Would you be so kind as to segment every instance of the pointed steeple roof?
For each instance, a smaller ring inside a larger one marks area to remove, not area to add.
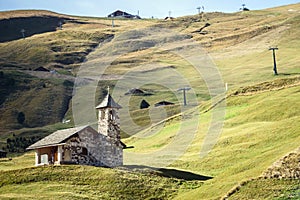
[[[107,108],[114,108],[121,109],[122,107],[117,103],[116,103],[109,93],[109,89],[108,88],[108,92],[106,96],[102,102],[97,106],[96,105],[96,109]]]

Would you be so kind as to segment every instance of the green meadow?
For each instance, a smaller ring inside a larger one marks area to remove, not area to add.
[[[262,174],[279,159],[299,147],[300,135],[300,58],[298,54],[300,48],[299,3],[265,10],[233,13],[205,13],[201,15],[180,17],[171,21],[145,19],[141,20],[115,20],[116,27],[111,28],[111,21],[104,18],[95,18],[68,16],[46,11],[28,11],[0,12],[1,18],[13,18],[17,16],[47,15],[72,19],[66,20],[62,30],[35,34],[25,39],[18,39],[0,43],[0,90],[1,94],[0,103],[0,148],[7,148],[8,141],[15,141],[13,151],[8,153],[8,158],[0,159],[0,199],[181,199],[299,199],[299,179],[261,178]],[[21,141],[41,138],[59,129],[67,128],[77,124],[79,119],[94,125],[96,120],[82,115],[75,119],[76,100],[97,104],[106,93],[107,85],[111,88],[114,96],[127,112],[121,113],[122,141],[133,148],[124,150],[124,166],[114,169],[75,165],[34,167],[34,152],[27,152],[17,147]],[[228,91],[223,91],[224,99],[218,99],[222,95],[214,97],[210,94],[212,87],[208,80],[214,80],[215,74],[201,74],[189,60],[179,55],[180,50],[186,48],[185,43],[188,39],[192,39],[194,45],[201,50],[199,55],[209,59],[203,61],[203,72],[212,66],[219,70],[224,86],[228,84]],[[273,46],[278,46],[277,56],[278,76],[273,75],[273,64],[272,53],[268,48]],[[145,95],[125,95],[127,85],[145,90]],[[182,92],[176,90],[187,85],[193,89],[187,92],[188,106],[183,106]],[[75,98],[73,88],[76,77],[78,86],[77,94],[84,94],[86,85],[90,93],[95,92],[90,96],[80,95]],[[57,72],[53,75],[32,70],[40,66]],[[163,100],[173,102],[174,105],[155,108],[154,104]],[[222,129],[217,133],[213,132],[214,119],[220,121]],[[151,106],[146,109],[140,109],[141,100],[146,100]],[[167,39],[159,31],[167,29],[173,31]],[[25,115],[25,119],[21,124],[18,115],[22,111]],[[107,68],[103,69],[100,64],[110,61]],[[224,111],[224,115],[216,119],[215,114]],[[63,124],[62,119],[70,119],[70,124]],[[146,34],[151,29],[156,35]],[[182,82],[178,80],[179,75],[185,78]],[[167,44],[163,49],[157,44]],[[104,74],[104,78],[97,77]]]

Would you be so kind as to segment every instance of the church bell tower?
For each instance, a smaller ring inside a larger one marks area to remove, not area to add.
[[[104,99],[96,108],[98,111],[98,132],[109,137],[111,139],[117,142],[118,140],[120,143],[120,128],[119,109],[123,108],[118,104],[118,102],[117,104],[109,93],[109,89],[108,87],[108,92]]]

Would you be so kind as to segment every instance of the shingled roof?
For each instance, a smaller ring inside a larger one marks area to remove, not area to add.
[[[109,93],[108,93],[104,99],[96,108],[96,109],[107,108],[116,108],[118,109],[123,108],[117,103],[116,103]]]
[[[92,128],[88,126],[80,126],[82,127],[71,128],[69,129],[59,130],[42,139],[34,144],[28,147],[27,150],[37,149],[39,148],[53,146],[57,145],[64,142],[64,141],[68,139],[72,136],[81,131],[87,128]]]
[[[85,129],[90,129],[90,131],[98,132],[89,126],[80,126],[82,127],[78,127],[67,129],[59,130],[40,140],[27,148],[27,150],[39,149],[39,148],[55,146],[62,144],[71,137],[76,134]],[[121,141],[120,142],[121,144],[124,149],[128,147]],[[102,136],[106,137],[105,135]]]

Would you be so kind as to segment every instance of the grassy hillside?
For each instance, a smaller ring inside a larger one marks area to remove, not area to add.
[[[35,130],[36,127],[41,127],[59,122],[61,122],[69,108],[69,104],[72,96],[73,83],[69,80],[53,79],[40,79],[18,71],[10,70],[0,71],[0,88],[1,96],[0,101],[1,107],[0,124],[1,128],[0,133],[0,149],[4,148],[12,152],[23,152],[28,145],[33,142],[50,133],[53,129],[50,132],[42,130],[43,128],[38,129],[39,131]],[[21,137],[22,142],[13,142],[8,149],[7,147],[7,139],[16,140],[20,140]],[[23,141],[25,137],[27,141]],[[33,130],[29,131],[30,127]]]
[[[200,187],[209,177],[202,176],[191,173],[169,169],[161,169],[157,171],[149,167],[137,166],[127,166],[117,169],[113,169],[84,166],[66,166],[46,167],[32,168],[35,153],[31,152],[18,157],[13,158],[12,160],[4,159],[0,159],[0,199],[7,199],[17,198],[28,199],[41,199],[45,198],[48,199],[52,196],[60,197],[66,199],[81,199],[85,198],[94,199],[133,199],[171,199],[180,191],[188,191]]]
[[[72,112],[70,100],[72,93],[72,87],[75,75],[80,66],[87,58],[87,56],[105,40],[111,40],[115,33],[134,26],[137,22],[129,24],[121,20],[112,31],[110,21],[96,18],[80,18],[63,15],[46,11],[28,10],[30,11],[18,11],[0,12],[0,16],[1,20],[10,20],[12,27],[1,33],[0,40],[12,36],[11,31],[15,31],[20,19],[22,19],[22,25],[27,27],[26,32],[32,31],[30,35],[27,34],[25,39],[11,38],[10,41],[0,43],[0,67],[3,81],[1,84],[1,107],[4,111],[1,115],[1,133],[3,140],[0,141],[5,147],[5,142],[8,136],[15,132],[22,133],[19,129],[23,127],[40,127],[60,122],[65,117],[72,120]],[[25,112],[26,119],[23,125],[15,121],[19,112]],[[57,20],[64,19],[62,29],[57,28],[57,24],[51,21],[54,17]],[[54,73],[33,71],[39,67],[43,67],[49,70],[55,70]],[[45,30],[44,23],[55,29]],[[32,134],[28,130],[24,130],[24,133]],[[90,80],[82,80],[83,84]],[[43,20],[43,23],[36,19]]]
[[[300,184],[299,175],[300,177],[299,168],[300,168],[299,163],[300,153],[299,148],[297,150],[290,153],[282,158],[276,162],[263,173],[259,178],[252,180],[247,181],[242,184],[231,191],[228,195],[231,199],[247,199],[252,198],[261,199],[265,198],[280,199],[300,199]]]
[[[9,126],[5,132],[0,134],[3,147],[7,138],[12,137],[10,130],[21,136],[45,135],[56,129],[65,128],[64,124],[56,123],[65,115],[72,119],[74,112],[71,103],[80,107],[75,101],[68,104],[68,110],[63,110],[66,106],[64,99],[71,91],[73,75],[82,78],[79,86],[89,86],[89,83],[97,82],[90,87],[83,87],[76,92],[80,100],[90,104],[97,103],[103,98],[107,85],[115,89],[115,97],[128,113],[121,115],[123,136],[137,134],[123,140],[127,145],[135,148],[126,150],[125,161],[126,165],[167,165],[168,167],[214,177],[204,182],[186,182],[149,175],[114,170],[74,166],[27,169],[33,161],[33,154],[26,154],[11,161],[1,160],[0,169],[4,171],[0,189],[0,198],[12,198],[18,195],[30,199],[32,194],[20,188],[43,188],[35,193],[40,199],[47,195],[67,195],[67,198],[95,198],[100,195],[104,198],[130,198],[130,192],[135,198],[218,199],[225,196],[232,189],[249,180],[254,180],[241,190],[241,195],[232,198],[248,198],[255,193],[258,199],[286,198],[290,195],[297,198],[299,180],[256,179],[270,166],[289,152],[299,147],[300,136],[299,127],[300,121],[299,100],[300,96],[299,37],[300,4],[296,4],[267,10],[234,13],[230,14],[216,13],[183,17],[171,21],[157,20],[115,20],[116,27],[112,28],[110,20],[95,18],[77,18],[64,24],[63,30],[34,35],[23,40],[16,40],[0,44],[0,65],[4,81],[0,84],[8,84],[1,87],[1,127]],[[204,69],[210,64],[216,65],[229,89],[226,94],[226,113],[221,134],[207,142],[207,137],[215,110],[210,110],[212,101],[205,78],[209,74],[200,74],[189,61],[175,52],[184,47],[184,42],[193,37],[194,42],[205,50],[198,55],[210,57],[214,61],[203,64]],[[175,91],[188,83],[194,90],[188,94],[188,101],[193,98],[192,92],[196,98],[186,107],[182,106],[182,93]],[[67,76],[46,76],[30,71],[39,65]],[[277,56],[279,76],[274,76],[272,69],[273,64],[272,53],[268,50],[270,46],[278,46]],[[128,84],[131,88],[137,87],[151,94],[143,96],[126,96]],[[153,104],[162,100],[172,101],[176,105],[162,108],[154,108]],[[213,139],[218,140],[206,157],[200,157],[209,146]],[[139,110],[139,104],[144,99],[151,104],[149,109]],[[30,125],[36,121],[52,125],[30,129]],[[88,123],[94,122],[92,117],[83,115],[83,109],[79,116]],[[20,111],[25,115],[24,125],[16,121]],[[19,178],[14,182],[14,174],[24,174],[29,176]],[[93,96],[85,95],[82,90],[93,92]],[[268,192],[261,189],[266,183]],[[160,44],[165,44],[168,50],[161,48]],[[88,113],[95,113],[92,105]],[[37,107],[45,102],[48,107]],[[179,130],[184,130],[183,134],[176,135]],[[103,63],[108,65],[106,69],[101,68]],[[178,78],[178,74],[184,77],[184,81]],[[66,176],[73,171],[75,176]],[[171,35],[166,29],[176,33]],[[27,129],[14,130],[27,126]],[[48,114],[40,116],[40,112]],[[72,193],[70,188],[76,188]]]
[[[46,33],[37,35],[24,39],[3,43],[0,44],[1,55],[0,59],[1,63],[1,69],[22,69],[33,70],[41,66],[63,73],[73,69],[78,64],[83,62],[88,54],[102,41],[112,36],[112,35],[94,31],[86,31],[74,30],[65,28],[65,29],[59,31]]]
[[[44,11],[26,11],[4,12],[0,13],[3,19],[15,19],[23,16],[28,18],[33,17],[63,17],[67,19],[62,30],[40,34],[36,34],[23,40],[17,40],[0,44],[0,66],[2,70],[12,69],[17,70],[32,70],[42,66],[59,73],[74,76],[85,60],[83,67],[89,67],[103,61],[103,56],[96,56],[100,45],[106,39],[113,50],[106,55],[107,60],[114,56],[114,52],[120,52],[132,49],[114,60],[104,73],[111,79],[119,79],[109,75],[121,75],[133,70],[138,71],[135,75],[147,77],[160,77],[160,80],[174,80],[173,69],[186,77],[193,88],[199,102],[208,100],[210,96],[203,79],[193,75],[198,73],[190,70],[194,68],[183,59],[173,54],[157,47],[163,40],[163,34],[158,34],[156,39],[147,36],[147,27],[160,29],[167,28],[179,34],[186,34],[190,36],[209,52],[220,71],[224,80],[229,85],[229,89],[234,90],[242,86],[246,86],[267,80],[273,80],[277,78],[272,75],[272,55],[268,50],[269,46],[278,45],[280,49],[277,53],[279,78],[300,74],[298,64],[300,59],[295,55],[298,50],[299,32],[298,24],[299,18],[298,12],[287,12],[290,8],[296,9],[300,6],[297,4],[281,8],[261,11],[242,12],[230,14],[216,13],[205,13],[203,17],[198,15],[179,18],[172,21],[154,20],[126,20],[117,20],[113,29],[110,20],[95,18],[82,18],[66,16]],[[152,105],[162,100],[172,101],[177,104],[182,102],[182,97],[174,97],[174,91],[167,91],[162,87],[158,87],[154,85],[148,85],[143,88],[157,94],[143,98]],[[144,125],[132,132],[134,133],[150,126],[150,123],[140,122],[147,118],[147,113],[138,109],[141,97],[132,97],[130,109],[138,124]],[[167,42],[169,46],[183,38],[177,35]],[[42,77],[46,74],[39,74],[30,72],[34,76]],[[179,113],[178,109],[174,108],[171,114]],[[177,83],[180,88],[185,83]],[[18,99],[14,104],[21,104]],[[91,68],[91,72],[99,69]],[[100,81],[99,85],[107,85]],[[71,109],[67,114],[71,116]],[[162,119],[158,118],[154,123]]]
[[[287,152],[291,151],[299,146],[298,142],[300,138],[299,131],[299,122],[300,118],[299,105],[299,86],[289,88],[276,91],[269,91],[261,93],[242,96],[232,96],[227,99],[227,111],[224,128],[221,136],[217,144],[209,155],[204,158],[200,158],[200,151],[203,144],[204,137],[207,131],[210,119],[210,113],[204,113],[200,119],[201,128],[198,132],[192,144],[181,158],[170,166],[172,167],[189,170],[200,173],[207,174],[214,177],[212,180],[205,182],[202,187],[189,193],[184,193],[178,196],[178,199],[196,199],[200,197],[203,199],[216,199],[221,197],[233,187],[242,181],[259,176],[269,166]],[[128,139],[125,142],[136,147],[131,151],[142,152],[156,151],[170,143],[169,138],[173,138],[176,133],[176,121],[171,124],[165,126],[164,130],[157,135],[146,139]],[[288,100],[285,96],[289,96]]]
[[[298,142],[300,138],[299,127],[300,114],[298,110],[299,104],[299,86],[292,86],[277,90],[275,86],[271,92],[267,88],[257,93],[244,93],[227,98],[227,113],[225,121],[225,126],[217,144],[208,156],[200,158],[200,152],[210,119],[210,112],[202,114],[200,119],[201,125],[192,143],[181,158],[169,166],[186,171],[191,171],[197,174],[204,174],[214,177],[198,185],[192,182],[183,184],[190,189],[178,189],[177,184],[173,185],[172,180],[162,179],[156,179],[152,174],[150,179],[143,179],[144,175],[139,174],[135,175],[134,185],[126,188],[133,188],[142,181],[148,184],[155,178],[155,185],[144,186],[155,190],[158,181],[163,189],[161,198],[165,198],[169,195],[176,195],[176,199],[217,199],[225,195],[232,188],[247,180],[258,177],[273,163],[288,152],[293,150],[299,146]],[[49,194],[46,188],[53,187],[56,194],[61,195],[60,191],[70,191],[70,187],[78,188],[66,194],[68,198],[74,198],[78,195],[85,195],[90,198],[94,197],[88,188],[83,191],[87,191],[80,194],[83,189],[81,184],[74,184],[71,178],[64,178],[66,173],[76,174],[78,170],[82,173],[81,167],[70,166],[61,168],[43,168],[22,170],[22,174],[32,174],[25,179],[20,176],[21,186],[32,188],[41,187],[43,192],[35,194],[42,198],[44,194]],[[29,194],[13,182],[9,181],[12,175],[20,172],[10,170],[32,166],[34,160],[33,153],[9,161],[0,161],[0,169],[9,171],[3,174],[5,184],[0,188],[3,198],[18,195],[31,198]],[[159,150],[170,143],[169,139],[175,133],[174,128],[180,120],[174,120],[166,124],[163,131],[158,134],[142,140],[131,138],[125,141],[127,145],[134,145],[135,149],[125,151],[150,153]],[[299,181],[260,180],[249,183],[250,188],[260,187],[268,182],[269,194],[262,190],[255,190],[257,195],[258,199],[277,197],[294,194]],[[100,188],[96,195],[120,195],[114,193],[114,184],[109,184],[110,189],[102,188],[106,180],[96,181],[91,181],[91,176],[87,174],[82,174],[77,176],[66,176],[76,178],[76,183],[82,181],[89,188]],[[104,173],[102,169],[87,167],[84,171],[98,175]],[[118,171],[104,171],[110,174],[107,181],[111,180],[111,176],[118,176]],[[66,184],[54,187],[58,178]],[[131,173],[125,173],[125,179],[131,179]],[[242,194],[250,195],[246,188]],[[122,191],[123,198],[127,198],[126,192]],[[126,164],[132,164],[127,159],[125,155]],[[122,177],[120,182],[128,184]],[[121,185],[117,183],[119,189],[123,190]],[[142,194],[134,192],[140,198]],[[173,188],[174,192],[164,187]],[[158,198],[155,193],[151,197]],[[289,95],[289,101],[284,97]],[[262,109],[256,109],[258,105]],[[144,188],[140,184],[138,188]]]
[[[39,79],[20,72],[12,71],[4,71],[2,79],[2,94],[4,94],[1,99],[1,104],[3,105],[1,119],[1,126],[9,128],[10,127],[18,126],[17,123],[21,126],[29,127],[44,126],[50,123],[56,122],[64,117],[64,115],[68,108],[69,100],[71,99],[73,82],[60,80],[50,79],[51,80]],[[18,112],[22,112],[25,114],[25,118],[22,122],[17,119]],[[13,115],[6,114],[6,112],[13,112]],[[44,117],[31,116],[33,115],[39,115]],[[20,104],[16,103],[16,98]],[[39,121],[34,121],[39,117]]]
[[[246,184],[246,186],[242,186],[239,192],[229,198],[230,199],[274,199],[278,200],[291,199],[296,200],[300,198],[299,189],[300,180],[290,180],[286,179],[282,180],[278,179],[256,179]]]
[[[61,122],[64,117],[71,118],[67,111],[71,112],[70,105],[70,101],[72,97],[74,76],[76,72],[76,66],[85,60],[85,57],[102,41],[113,36],[110,34],[103,33],[91,28],[87,31],[80,30],[94,23],[91,23],[77,20],[68,16],[58,14],[46,11],[11,11],[9,12],[0,12],[0,22],[1,26],[5,26],[5,19],[10,21],[9,27],[0,33],[0,40],[5,41],[10,37],[9,41],[0,43],[0,64],[1,76],[0,89],[1,95],[0,103],[1,107],[0,124],[1,128],[0,133],[0,147],[5,149],[7,139],[16,140],[27,138],[25,140],[36,140],[50,133],[55,129],[48,130],[40,127]],[[12,33],[16,30],[19,23],[26,27],[26,39],[20,39]],[[47,72],[33,71],[39,67],[43,67],[49,70],[55,70],[55,72]],[[57,20],[64,20],[63,30],[57,29]],[[18,116],[23,113],[23,120],[19,121]],[[51,127],[67,127],[71,125],[60,125]],[[12,148],[19,152],[19,148]],[[106,27],[100,24],[99,27]],[[28,145],[27,141],[23,143]],[[24,150],[23,146],[20,151]],[[29,128],[33,128],[30,132]],[[21,146],[16,143],[14,145]]]
[[[12,171],[2,172],[0,182],[0,195],[1,199],[21,198],[24,199],[44,199],[42,198],[51,199],[54,195],[55,198],[74,199],[81,199],[85,198],[92,199],[146,199],[162,199],[171,198],[176,194],[179,189],[188,190],[190,186],[186,185],[185,182],[175,179],[166,178],[151,174],[145,174],[123,170],[110,169],[90,167],[80,166],[64,166],[62,167],[57,167],[35,168],[18,170]],[[202,183],[194,183],[198,184]]]
[[[0,12],[0,25],[3,29],[0,34],[0,42],[5,42],[20,39],[24,36],[29,37],[35,34],[39,34],[47,32],[51,32],[55,31],[61,27],[59,26],[63,24],[67,21],[71,21],[73,19],[68,16],[48,11],[38,10],[40,11],[34,10],[21,10],[19,11],[4,11]]]

